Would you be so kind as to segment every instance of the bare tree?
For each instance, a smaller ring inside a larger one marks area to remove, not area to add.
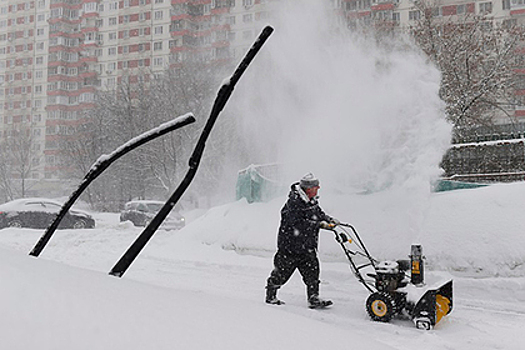
[[[477,16],[468,13],[463,15],[437,16],[438,7],[435,2],[418,1],[416,5],[422,16],[410,30],[416,42],[440,70],[442,74],[440,94],[446,105],[447,116],[459,132],[474,126],[493,124],[495,118],[502,117],[511,118],[515,102],[513,65],[514,67],[515,52],[524,36],[523,29],[508,22],[498,22],[486,16]]]
[[[83,177],[90,167],[101,154],[108,153],[129,140],[157,126],[178,116],[191,112],[196,116],[197,122],[177,132],[166,135],[124,156],[91,185],[86,194],[91,205],[101,210],[113,210],[127,200],[141,198],[163,198],[170,194],[180,182],[186,170],[189,157],[208,115],[218,84],[214,68],[203,63],[191,62],[183,66],[154,75],[150,72],[141,76],[129,76],[121,80],[117,88],[99,92],[97,96],[96,107],[89,112],[87,123],[77,130],[74,137],[64,138],[60,146],[64,154],[64,166],[77,178]],[[196,187],[199,192],[214,187],[201,185]]]
[[[5,140],[1,140],[0,143],[0,197],[3,202],[11,200],[15,198],[14,193],[14,185],[10,168],[10,159],[9,152],[7,148],[7,144]]]
[[[0,167],[0,172],[2,179],[0,182],[0,187],[3,190],[5,199],[12,199],[16,197],[25,197],[28,189],[28,181],[31,177],[32,173],[40,163],[40,154],[35,147],[35,138],[33,134],[33,129],[30,124],[12,124],[10,127],[5,129],[5,136],[1,146],[0,156],[2,164]]]

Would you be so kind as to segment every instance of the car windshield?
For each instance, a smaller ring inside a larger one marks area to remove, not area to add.
[[[158,203],[150,203],[147,205],[150,211],[154,212],[158,212],[162,208],[162,204]]]

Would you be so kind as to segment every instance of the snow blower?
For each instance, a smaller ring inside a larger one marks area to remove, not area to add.
[[[332,229],[335,234],[336,241],[340,244],[350,264],[350,268],[359,282],[363,284],[370,294],[366,301],[366,310],[373,321],[388,322],[397,315],[406,315],[412,320],[418,329],[430,330],[446,315],[452,311],[453,304],[452,279],[442,280],[430,284],[425,283],[424,272],[424,264],[421,245],[412,245],[411,249],[410,260],[384,261],[379,261],[371,256],[354,227],[349,224],[341,223]]]

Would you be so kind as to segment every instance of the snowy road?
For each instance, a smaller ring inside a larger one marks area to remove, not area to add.
[[[497,349],[523,349],[525,317],[525,278],[471,278],[459,275],[454,276],[454,311],[431,332],[418,331],[409,320],[395,320],[389,324],[371,322],[366,315],[364,305],[368,292],[355,280],[345,262],[322,262],[322,296],[333,300],[335,305],[330,309],[321,311],[308,309],[305,302],[304,287],[297,273],[281,291],[279,296],[286,301],[285,307],[267,306],[282,312],[318,321],[342,331],[348,331],[348,345],[352,346],[352,336],[358,334],[375,339],[396,349]],[[222,249],[216,246],[203,244],[184,237],[184,230],[177,232],[159,231],[123,278],[142,282],[146,284],[240,300],[255,304],[263,304],[265,281],[271,269],[271,252],[257,256]],[[79,267],[102,272],[108,272],[141,229],[126,224],[119,224],[117,214],[98,214],[97,229],[76,231],[72,230],[59,231],[39,259],[52,260]],[[20,229],[3,229],[0,236],[0,246],[28,253],[43,231]]]

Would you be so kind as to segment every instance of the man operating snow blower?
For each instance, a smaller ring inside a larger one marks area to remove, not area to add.
[[[274,257],[274,268],[267,280],[266,291],[266,304],[281,305],[285,303],[277,298],[277,290],[288,281],[296,269],[298,269],[306,286],[306,291],[309,308],[322,308],[332,305],[332,301],[319,299],[319,283],[320,267],[317,255],[319,229],[332,229],[340,222],[329,216],[321,209],[317,200],[319,187],[319,181],[312,173],[308,173],[298,182],[291,185],[291,189],[287,201],[281,210],[281,220],[278,234],[277,251]]]

